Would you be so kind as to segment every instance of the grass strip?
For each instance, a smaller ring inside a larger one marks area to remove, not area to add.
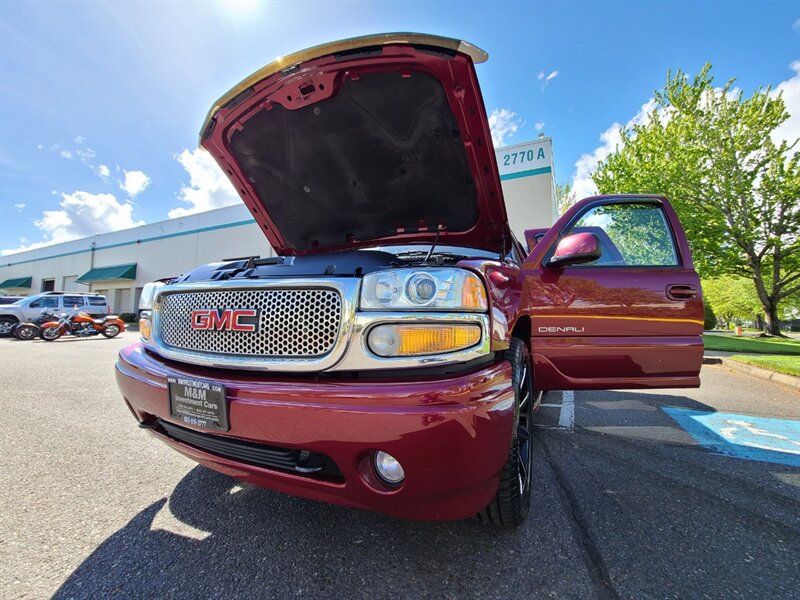
[[[703,337],[706,350],[711,350],[781,355],[795,355],[800,356],[800,341],[791,339],[783,340],[756,338],[751,338],[705,334]]]
[[[762,368],[769,369],[777,372],[791,375],[800,376],[800,357],[792,356],[764,355],[766,356],[745,356],[735,355],[730,357],[732,360]]]

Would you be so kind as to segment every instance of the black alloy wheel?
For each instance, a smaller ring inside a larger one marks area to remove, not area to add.
[[[36,338],[39,332],[39,328],[37,326],[30,324],[20,324],[14,332],[14,336],[21,340],[27,341]]]
[[[512,384],[515,396],[515,421],[508,458],[501,474],[501,479],[496,496],[478,516],[482,522],[491,524],[499,528],[512,529],[517,527],[525,521],[530,508],[533,460],[531,427],[533,420],[534,391],[529,352],[524,342],[513,337],[505,357],[512,365]]]

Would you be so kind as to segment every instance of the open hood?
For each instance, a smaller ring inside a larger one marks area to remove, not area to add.
[[[201,146],[208,150],[227,174],[276,251],[285,256],[396,243],[432,242],[439,231],[439,243],[500,251],[510,247],[510,235],[488,122],[474,67],[488,55],[465,42],[418,34],[387,34],[331,43],[285,57],[253,74],[216,102],[201,130]]]

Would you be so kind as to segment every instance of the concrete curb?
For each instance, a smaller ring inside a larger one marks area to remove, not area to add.
[[[726,358],[704,357],[703,364],[722,364],[727,367],[737,371],[745,373],[758,378],[782,384],[796,389],[800,389],[800,377],[776,372],[771,370],[742,363]]]

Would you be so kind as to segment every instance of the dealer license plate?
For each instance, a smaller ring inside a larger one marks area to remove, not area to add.
[[[224,386],[217,383],[186,377],[168,377],[169,401],[171,415],[189,425],[220,431],[226,431],[230,429],[228,414],[228,405]]]

